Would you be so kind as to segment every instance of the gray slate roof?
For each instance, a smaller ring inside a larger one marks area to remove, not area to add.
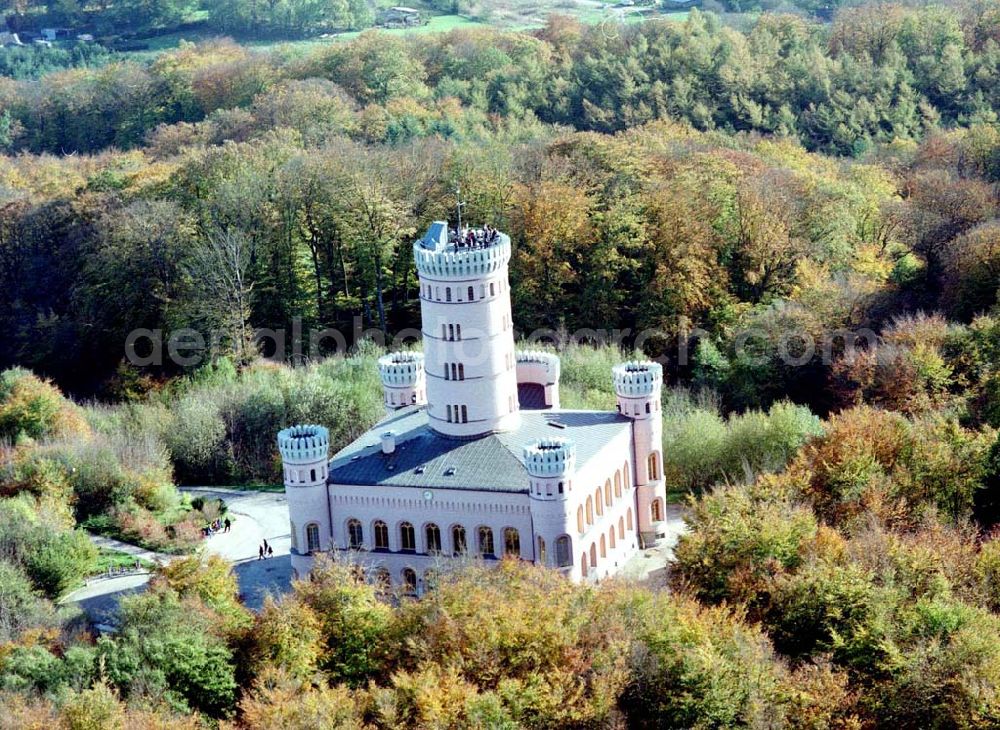
[[[557,436],[574,441],[577,448],[577,464],[581,467],[613,437],[631,428],[630,420],[616,412],[551,410],[522,412],[522,424],[518,430],[463,440],[441,436],[429,428],[425,406],[412,406],[395,413],[335,455],[331,461],[328,483],[340,485],[367,485],[528,493],[528,477],[522,461],[522,446],[541,438]],[[392,455],[382,454],[380,435],[390,430],[396,433],[396,449]]]

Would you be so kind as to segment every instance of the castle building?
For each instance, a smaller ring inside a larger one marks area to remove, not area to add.
[[[491,228],[457,233],[437,221],[413,247],[420,287],[423,351],[388,354],[378,360],[387,416],[370,431],[331,457],[328,430],[320,425],[298,425],[278,433],[290,519],[293,570],[307,575],[316,552],[329,552],[362,565],[376,579],[414,593],[425,591],[437,570],[455,558],[517,558],[558,569],[574,581],[593,580],[614,574],[639,550],[654,543],[662,534],[666,494],[662,472],[661,365],[650,362],[623,362],[610,373],[617,400],[617,411],[564,410],[559,401],[560,362],[552,353],[515,350],[508,279],[511,239]]]

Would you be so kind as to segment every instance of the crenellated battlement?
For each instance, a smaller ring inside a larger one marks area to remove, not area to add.
[[[663,378],[662,366],[658,363],[647,361],[631,361],[614,366],[612,370],[615,391],[618,396],[634,398],[650,396],[658,392],[662,386]]]
[[[411,387],[417,385],[424,377],[424,357],[422,353],[414,352],[394,352],[379,358],[378,363],[381,380],[384,386],[391,387]]]
[[[558,356],[549,352],[528,350],[528,351],[516,351],[516,361],[517,365],[533,365],[540,366],[547,374],[551,382],[558,382],[560,375],[560,360]]]
[[[567,439],[555,438],[544,438],[525,446],[523,452],[525,466],[530,476],[538,478],[558,477],[571,475],[575,468],[576,448],[575,443]]]
[[[279,450],[283,461],[287,464],[307,464],[327,460],[329,452],[329,432],[327,428],[319,425],[296,425],[279,432],[278,437]]]
[[[415,242],[413,247],[415,264],[420,275],[436,279],[456,279],[460,280],[488,276],[500,271],[510,261],[511,245],[509,236],[491,229],[467,229],[463,236],[448,228],[445,222],[439,221],[432,224],[424,238]]]

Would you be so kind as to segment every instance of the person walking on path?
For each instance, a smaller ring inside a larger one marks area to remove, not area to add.
[[[272,559],[273,555],[273,547],[269,545],[268,544],[267,553],[267,557]]]
[[[263,541],[263,547],[265,555],[270,551],[270,546],[265,538]]]
[[[230,532],[231,524],[231,520],[227,517],[224,522],[224,532],[226,533]]]
[[[258,560],[263,560],[264,558],[264,548],[263,546],[259,546],[259,555]]]

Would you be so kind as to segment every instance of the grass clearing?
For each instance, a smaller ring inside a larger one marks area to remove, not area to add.
[[[117,570],[123,568],[134,569],[137,562],[142,569],[149,570],[156,566],[151,561],[136,557],[124,552],[108,548],[100,548],[97,562],[95,570],[95,574],[103,574],[113,569]]]
[[[400,36],[444,33],[456,30],[494,27],[507,30],[525,31],[543,27],[550,14],[557,13],[575,17],[581,22],[592,25],[603,23],[613,25],[639,23],[649,19],[663,19],[678,22],[687,19],[688,11],[662,12],[649,8],[627,8],[603,7],[600,3],[568,0],[524,2],[520,0],[491,3],[487,12],[480,16],[445,14],[431,16],[426,24],[408,28],[373,28],[381,33]],[[263,40],[239,39],[240,44],[268,51],[275,50],[289,56],[303,54],[320,47],[355,38],[365,31],[353,31],[318,37],[296,40]],[[201,42],[225,35],[206,28],[166,34],[143,41],[148,47],[142,50],[126,52],[129,57],[138,60],[151,60],[160,53],[177,47],[183,42]]]

